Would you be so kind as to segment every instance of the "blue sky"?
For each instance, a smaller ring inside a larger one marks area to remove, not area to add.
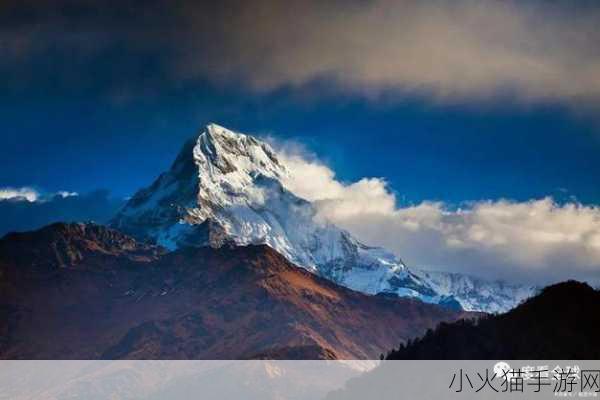
[[[334,96],[300,98],[290,89],[267,95],[220,89],[205,85],[176,93],[158,94],[150,98],[134,98],[121,105],[93,95],[85,99],[48,96],[31,101],[7,97],[0,108],[3,125],[0,146],[3,150],[0,180],[4,186],[34,186],[50,191],[64,190],[86,192],[99,188],[109,189],[116,197],[128,196],[168,167],[185,139],[194,135],[203,124],[214,121],[237,130],[298,141],[334,169],[342,180],[353,181],[363,177],[384,177],[403,202],[413,203],[428,199],[457,203],[474,200],[506,198],[520,200],[550,196],[563,200],[573,197],[586,204],[600,203],[599,125],[593,118],[574,114],[568,107],[549,103],[523,107],[508,100],[482,106],[471,104],[433,105],[420,98],[398,97],[377,105],[360,98]]]

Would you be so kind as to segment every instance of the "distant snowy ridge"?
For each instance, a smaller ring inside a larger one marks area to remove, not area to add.
[[[411,268],[411,271],[417,276],[425,281],[441,296],[454,297],[465,311],[483,311],[491,313],[499,313],[507,311],[529,298],[538,293],[540,289],[534,286],[526,285],[512,284],[501,281],[490,281],[464,274],[441,271],[433,271]]]
[[[460,305],[463,309],[495,312],[506,311],[533,293],[533,288],[490,283],[455,274],[431,273],[407,268],[398,257],[383,249],[362,244],[347,232],[317,216],[317,211],[311,203],[295,195],[283,183],[291,172],[269,145],[251,136],[233,132],[215,124],[209,124],[196,139],[186,143],[170,170],[160,175],[152,185],[136,193],[112,222],[113,226],[140,239],[150,239],[170,249],[186,246],[206,246],[219,247],[226,243],[237,245],[267,244],[296,264],[346,287],[369,294],[386,293],[415,297],[427,302]]]

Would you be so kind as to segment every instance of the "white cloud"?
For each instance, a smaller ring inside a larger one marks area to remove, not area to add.
[[[283,157],[294,173],[285,185],[300,196],[315,202],[321,216],[348,230],[367,244],[384,246],[400,255],[409,265],[437,269],[464,272],[487,277],[543,283],[571,278],[583,279],[598,282],[600,275],[600,208],[573,203],[558,205],[550,198],[519,202],[506,200],[474,202],[461,209],[450,209],[447,205],[437,202],[424,202],[415,206],[397,207],[396,198],[382,179],[372,178],[346,184],[336,180],[334,171],[316,160],[308,160],[302,155],[286,153]]]
[[[64,198],[76,196],[78,196],[78,193],[76,192],[63,191],[59,191],[55,194],[57,195]]]
[[[15,200],[33,202],[40,202],[48,200],[55,196],[59,196],[63,198],[75,196],[79,196],[77,192],[61,191],[54,193],[43,193],[34,188],[28,187],[12,188],[14,187],[5,187],[0,189],[0,201],[5,200]]]
[[[306,161],[299,155],[287,155],[284,162],[294,174],[290,175],[290,179],[284,183],[290,190],[302,197],[315,202],[319,204],[319,208],[323,214],[335,219],[348,218],[358,214],[387,213],[394,211],[395,201],[394,196],[388,192],[385,181],[377,178],[363,179],[354,183],[345,185],[335,179],[335,175],[332,170],[317,161]]]
[[[0,200],[26,200],[30,202],[36,202],[40,196],[39,192],[35,189],[28,187],[14,188],[8,187],[0,188]]]

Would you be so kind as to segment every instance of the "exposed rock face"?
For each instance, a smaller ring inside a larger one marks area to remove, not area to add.
[[[295,266],[267,245],[204,247],[190,247],[165,254],[157,247],[140,244],[133,239],[113,230],[96,225],[74,224],[55,224],[35,232],[9,235],[0,241],[0,358],[59,359],[129,358],[138,359],[189,359],[278,358],[372,358],[406,340],[422,334],[442,321],[451,321],[470,314],[410,299],[366,295],[347,289]]]
[[[92,267],[100,269],[104,267],[109,268],[112,261],[118,259],[120,263],[126,262],[147,262],[155,260],[167,251],[158,246],[140,243],[131,237],[103,226],[91,223],[54,223],[34,232],[14,233],[7,234],[0,242],[0,256],[5,263],[16,265],[23,265],[47,273],[60,268],[70,268],[75,269]],[[83,259],[87,260],[84,265],[79,265]]]
[[[365,245],[354,238],[347,232],[322,219],[316,218],[317,211],[313,204],[297,196],[285,187],[286,178],[291,172],[269,145],[250,136],[233,132],[212,123],[206,127],[196,139],[186,143],[170,170],[160,175],[151,186],[138,192],[113,220],[112,226],[142,240],[150,240],[172,250],[189,246],[209,246],[217,248],[227,243],[237,245],[266,244],[295,264],[346,287],[369,294],[386,293],[418,298],[426,302],[459,306],[467,310],[480,310],[490,312],[506,311],[534,292],[534,288],[473,281],[467,277],[439,274],[429,274],[407,268],[399,258],[384,249]]]

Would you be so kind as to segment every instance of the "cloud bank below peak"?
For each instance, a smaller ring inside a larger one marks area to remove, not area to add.
[[[600,208],[573,202],[558,205],[551,197],[521,202],[506,200],[473,202],[462,208],[455,209],[441,202],[423,202],[414,206],[399,207],[395,197],[383,179],[367,178],[351,183],[344,183],[337,180],[333,171],[319,161],[297,154],[284,153],[284,159],[294,173],[285,184],[290,190],[316,204],[319,215],[348,230],[365,243],[386,247],[401,256],[409,265],[429,269],[468,273],[490,279],[531,282],[537,284],[569,279],[587,280],[594,284],[600,283]]]

